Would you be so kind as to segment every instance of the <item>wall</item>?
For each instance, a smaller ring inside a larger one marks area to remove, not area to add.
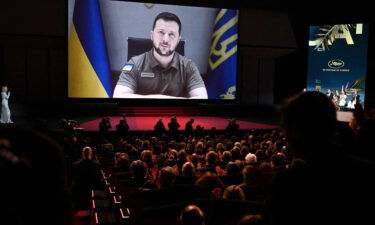
[[[0,83],[7,83],[12,93],[11,102],[26,103],[47,103],[51,104],[65,101],[66,91],[66,40],[65,35],[67,30],[66,15],[66,2],[62,0],[35,0],[31,2],[24,0],[16,0],[2,4],[6,5],[0,9],[0,57],[1,61],[0,66]],[[240,103],[252,105],[263,104],[273,104],[275,100],[274,91],[278,85],[275,81],[275,66],[277,59],[292,52],[297,48],[292,28],[286,12],[275,10],[246,8],[240,11],[239,55],[240,59],[239,69],[240,73],[239,84],[239,91],[243,93],[240,97]],[[113,28],[112,32],[118,30]]]
[[[0,10],[0,58],[2,61],[0,64],[0,83],[8,85],[11,95],[10,104],[15,103],[33,103],[42,102],[63,101],[65,94],[65,78],[66,70],[65,65],[66,59],[65,24],[65,2],[62,0],[36,0],[32,1],[20,0],[4,1]]]
[[[275,103],[274,92],[278,85],[275,81],[275,60],[283,56],[294,52],[297,48],[296,42],[291,24],[287,13],[281,11],[252,9],[242,9],[240,15],[240,35],[239,43],[242,81],[241,84],[241,103],[253,105],[271,105]]]

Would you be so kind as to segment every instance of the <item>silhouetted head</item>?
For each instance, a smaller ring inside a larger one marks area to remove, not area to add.
[[[245,200],[245,195],[242,189],[237,185],[229,185],[225,190],[223,194],[223,198],[226,199],[241,200]]]
[[[183,225],[204,225],[205,223],[204,213],[203,212],[198,206],[194,205],[188,205],[181,213],[179,220],[180,223],[178,224]]]
[[[148,168],[147,164],[144,162],[140,160],[135,160],[137,161],[133,161],[130,166],[130,169],[134,178],[139,179],[145,178],[147,174]]]
[[[167,166],[161,169],[159,180],[160,188],[165,188],[170,187],[174,184],[176,176],[174,172],[172,167]]]
[[[182,168],[182,175],[184,176],[188,176],[190,177],[195,175],[195,168],[193,164],[194,163],[188,162],[184,163],[184,164]]]
[[[223,162],[226,162],[227,163],[231,161],[232,159],[232,153],[229,151],[224,151],[222,157]]]
[[[309,91],[297,94],[286,101],[282,108],[282,114],[281,125],[285,132],[286,138],[291,147],[292,147],[295,154],[300,155],[304,158],[309,158],[312,154],[311,150],[317,151],[328,146],[331,146],[336,130],[336,109],[332,101],[324,94],[314,91]]]
[[[11,126],[13,127],[0,127],[0,178],[1,182],[0,189],[0,217],[1,224],[17,224],[28,225],[39,224],[47,220],[49,224],[64,225],[71,224],[69,207],[70,205],[67,192],[65,166],[63,151],[59,145],[48,137],[36,131]]]
[[[228,176],[240,174],[238,173],[241,173],[241,169],[239,165],[235,162],[228,162],[227,166],[226,167],[226,172]]]
[[[285,168],[287,163],[286,162],[286,158],[285,154],[284,154],[280,152],[277,153],[272,155],[271,158],[271,164],[273,168]]]
[[[216,152],[212,151],[210,151],[206,156],[206,161],[208,165],[214,166],[218,159],[218,156]]]
[[[262,216],[259,214],[255,214],[251,215],[247,215],[242,218],[238,223],[237,225],[261,225],[265,224],[265,223]]]
[[[249,166],[244,167],[242,171],[243,179],[245,184],[248,185],[253,185],[255,182],[255,178],[259,173],[257,169],[252,165],[247,165]]]
[[[88,146],[87,146],[83,148],[82,151],[82,158],[85,159],[91,160],[92,158],[92,148]]]

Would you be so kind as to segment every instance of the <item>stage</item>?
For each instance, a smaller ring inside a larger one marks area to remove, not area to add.
[[[214,127],[218,130],[224,130],[228,124],[228,118],[215,117],[209,116],[177,116],[177,121],[180,125],[180,130],[184,130],[186,122],[190,120],[190,118],[194,118],[195,122],[193,124],[194,130],[198,124],[206,130],[208,130]],[[147,131],[154,130],[154,126],[161,117],[167,130],[168,128],[168,124],[170,121],[171,116],[127,116],[126,119],[131,131],[138,131],[142,130]],[[240,130],[263,129],[274,129],[278,127],[278,125],[274,124],[255,122],[248,121],[237,119],[237,122]],[[84,122],[80,122],[78,128],[82,129],[86,131],[98,131],[99,127],[99,123],[103,118],[99,118],[91,120]],[[108,117],[112,126],[110,130],[116,130],[116,126],[119,122],[122,117],[118,116],[111,116],[113,117]]]
[[[132,131],[151,131],[158,120],[162,117],[165,127],[168,129],[167,125],[170,121],[171,116],[175,116],[180,125],[180,130],[184,130],[186,122],[192,118],[196,119],[193,125],[194,129],[198,125],[202,126],[206,131],[214,127],[218,130],[224,130],[228,124],[229,116],[211,116],[206,113],[203,116],[198,110],[185,107],[165,107],[161,108],[145,107],[129,108],[124,109],[112,108],[108,109],[100,105],[96,107],[89,107],[85,105],[85,110],[73,113],[57,112],[50,115],[44,115],[40,113],[32,113],[38,116],[28,116],[23,108],[13,104],[12,119],[14,124],[23,125],[33,125],[36,119],[44,119],[47,123],[47,129],[53,130],[59,127],[59,122],[61,119],[76,120],[79,124],[78,128],[87,131],[98,131],[99,123],[103,117],[108,117],[112,126],[111,130],[114,131],[123,113],[127,115],[127,121]],[[280,121],[279,115],[265,112],[249,113],[247,117],[237,115],[236,119],[240,130],[263,129],[274,129],[279,127]],[[349,111],[337,111],[337,121],[348,122],[353,118],[353,112]],[[221,110],[215,110],[216,113]]]
[[[184,130],[186,122],[192,118],[196,121],[193,124],[194,130],[198,124],[206,130],[208,130],[214,127],[218,130],[225,130],[226,127],[230,118],[227,118],[215,116],[182,116],[176,116],[177,120],[180,125],[180,130]],[[169,121],[170,123],[171,116],[137,116],[133,115],[131,116],[127,116],[126,119],[131,131],[149,131],[154,130],[154,126],[161,117],[167,130]],[[259,117],[247,117],[245,118],[237,118],[237,122],[240,130],[249,130],[256,129],[254,130],[265,129],[275,129],[279,127],[279,122],[275,118]],[[87,131],[99,131],[99,124],[103,117],[98,118],[94,118],[84,118],[78,120],[79,124],[78,128]],[[337,111],[337,117],[338,121],[347,122],[351,120],[353,116],[353,112],[343,112]],[[122,118],[121,116],[107,116],[110,120],[111,126],[111,131],[116,131],[116,126]]]

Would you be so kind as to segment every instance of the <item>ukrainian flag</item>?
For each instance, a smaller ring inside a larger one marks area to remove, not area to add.
[[[238,14],[237,10],[225,9],[218,10],[214,25],[214,29],[212,37],[212,43],[210,51],[209,63],[207,75],[207,88],[209,99],[234,99],[236,92],[236,82],[237,60],[237,50],[238,28],[237,24],[238,22]]]
[[[101,18],[100,10],[98,0],[76,0],[75,3],[73,17],[70,34],[68,48],[68,97],[93,98],[107,98],[112,96],[109,64]]]

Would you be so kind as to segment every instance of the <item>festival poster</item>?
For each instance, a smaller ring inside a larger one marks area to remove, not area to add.
[[[308,65],[307,90],[314,90],[329,94],[339,110],[346,110],[354,108],[354,103],[355,95],[358,95],[357,99],[363,104],[365,97],[365,84],[367,61],[368,33],[368,24],[359,23],[355,24],[338,24],[332,25],[310,26],[309,38]]]

